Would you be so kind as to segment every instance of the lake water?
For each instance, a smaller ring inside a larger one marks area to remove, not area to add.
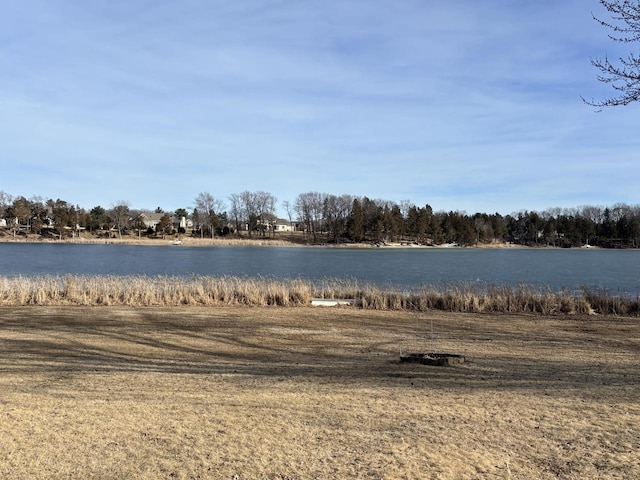
[[[554,289],[577,289],[584,286],[634,294],[640,293],[640,251],[630,250],[564,249],[397,249],[390,248],[368,249],[306,247],[257,247],[223,246],[207,247],[0,243],[0,276],[20,276],[79,274],[94,275],[159,275],[260,276],[278,278],[300,278],[318,280],[325,278],[352,279],[365,283],[406,288],[462,282],[468,283],[516,285],[520,283],[549,286]]]

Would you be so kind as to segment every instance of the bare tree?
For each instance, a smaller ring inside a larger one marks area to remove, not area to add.
[[[263,236],[268,232],[273,236],[275,236],[275,224],[276,216],[275,214],[276,210],[277,198],[269,192],[262,191],[254,192],[254,197],[256,201],[257,213]]]
[[[247,230],[250,238],[252,235],[252,231],[257,230],[258,226],[258,215],[255,195],[253,192],[245,191],[239,195],[240,203],[241,215],[247,226]]]
[[[236,234],[238,234],[241,229],[242,217],[242,200],[240,194],[234,193],[229,196],[230,208],[229,213],[234,222]]]
[[[288,200],[282,202],[282,206],[283,206],[287,214],[289,222],[289,226],[292,227],[293,208],[291,204]]]
[[[129,223],[130,217],[130,206],[129,202],[125,201],[119,201],[114,204],[110,212],[110,215],[113,221],[114,225],[118,231],[119,238],[122,238],[122,233],[123,229],[127,228]]]
[[[596,225],[601,224],[604,218],[604,207],[589,205],[585,205],[577,208],[577,215],[583,217],[587,219]],[[552,216],[558,217],[561,212],[558,212]]]
[[[414,206],[412,202],[407,199],[405,199],[400,201],[399,206],[402,217],[405,221],[407,219],[409,214],[409,210]]]
[[[270,193],[262,191],[253,192],[245,191],[231,199],[236,202],[235,206],[232,205],[232,215],[243,219],[246,223],[248,227],[248,233],[251,237],[253,231],[261,230],[263,237],[269,230],[273,231],[273,223],[275,220],[275,214],[277,199]]]
[[[600,109],[611,106],[624,106],[636,101],[640,100],[640,54],[631,52],[627,57],[620,57],[616,63],[610,61],[608,57],[591,59],[591,64],[599,70],[598,80],[606,84],[610,84],[615,91],[617,95],[601,100],[582,100],[587,104]],[[628,44],[640,41],[640,0],[599,0],[611,15],[612,21],[605,21],[593,15],[594,20],[614,33],[608,35],[613,41]]]
[[[324,209],[324,201],[327,195],[319,192],[309,192],[298,195],[296,199],[295,208],[299,218],[305,227],[305,231],[307,235],[311,234],[315,244],[317,241],[317,235],[322,229]]]
[[[195,203],[199,218],[210,230],[211,238],[214,238],[215,227],[217,229],[219,222],[219,214],[225,209],[223,200],[215,199],[209,192],[201,192],[195,199]],[[201,230],[201,237],[202,235],[202,227]]]

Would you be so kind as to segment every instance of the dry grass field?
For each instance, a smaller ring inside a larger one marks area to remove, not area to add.
[[[556,316],[359,310],[354,308],[270,307],[160,307],[0,306],[0,478],[7,479],[316,479],[640,479],[640,320],[608,316]],[[467,355],[467,362],[460,366],[438,367],[398,362],[401,352],[424,352],[433,350]]]

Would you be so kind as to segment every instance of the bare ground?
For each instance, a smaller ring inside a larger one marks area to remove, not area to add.
[[[559,317],[363,311],[350,308],[219,308],[0,307],[0,479],[144,478],[149,479],[311,479],[332,478],[437,479],[640,479],[640,320],[611,317]],[[401,353],[435,351],[465,354],[468,361],[459,367],[436,367],[398,362]]]

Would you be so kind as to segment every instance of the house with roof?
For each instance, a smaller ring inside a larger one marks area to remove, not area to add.
[[[167,213],[145,212],[141,214],[141,218],[143,223],[146,228],[150,228],[156,230],[157,225],[159,224],[161,220]],[[185,217],[178,217],[170,215],[172,227],[177,230],[182,229],[186,230],[193,228],[193,222]]]
[[[275,232],[291,232],[295,230],[295,228],[293,224],[287,220],[278,218],[273,223],[272,221],[271,226]]]
[[[146,213],[141,213],[140,217],[145,227],[150,228],[155,230],[161,219],[166,213],[144,212]]]

